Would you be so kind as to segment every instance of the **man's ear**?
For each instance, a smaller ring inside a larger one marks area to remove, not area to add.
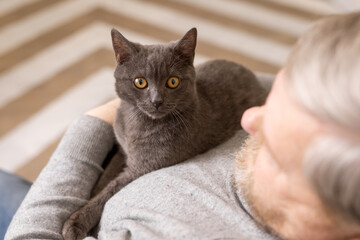
[[[180,39],[175,47],[175,53],[179,55],[190,64],[193,64],[194,57],[195,55],[195,51],[197,39],[197,30],[196,28],[192,28]]]
[[[112,41],[113,47],[115,53],[115,57],[118,64],[122,64],[127,61],[134,52],[135,50],[135,48],[132,43],[125,38],[120,32],[113,28],[111,32]]]

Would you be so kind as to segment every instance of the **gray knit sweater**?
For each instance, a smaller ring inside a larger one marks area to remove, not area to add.
[[[239,131],[234,137],[225,143],[203,154],[177,165],[150,173],[134,181],[111,198],[106,205],[101,219],[100,230],[97,238],[109,240],[136,239],[182,239],[254,239],[258,240],[277,239],[266,233],[256,225],[248,211],[245,203],[242,199],[241,192],[235,192],[231,179],[235,152],[240,148],[245,135],[244,131]],[[101,165],[114,143],[114,135],[112,126],[103,121],[93,117],[83,115],[74,121],[67,131],[56,151],[31,188],[27,196],[14,217],[6,235],[4,239],[62,239],[61,232],[63,222],[76,210],[86,203],[89,198],[90,192],[97,179],[103,171]]]

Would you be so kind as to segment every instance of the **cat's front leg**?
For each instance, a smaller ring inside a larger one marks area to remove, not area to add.
[[[91,197],[93,197],[99,193],[114,179],[121,173],[126,165],[125,161],[126,157],[121,148],[118,151],[113,157],[103,173],[98,180],[93,189],[91,193]]]
[[[107,201],[105,197],[101,198],[101,193],[92,199],[85,205],[77,211],[72,214],[68,220],[64,223],[62,231],[63,238],[66,240],[74,240],[81,239],[85,238],[92,228],[96,226],[96,225],[100,220],[103,209],[106,202]]]
[[[62,231],[63,238],[66,240],[73,240],[82,239],[86,237],[88,232],[98,224],[100,220],[104,207],[107,201],[116,193],[129,183],[140,176],[131,172],[126,167],[123,172],[108,184],[109,185],[93,198],[85,205],[77,211],[71,215],[69,219],[64,223]]]
[[[70,216],[70,218],[64,223],[62,231],[63,238],[66,240],[72,240],[83,239],[87,236],[89,223],[86,222],[87,219],[89,219],[87,215],[92,215],[91,213],[87,214],[85,209],[87,205],[86,205],[82,208]]]

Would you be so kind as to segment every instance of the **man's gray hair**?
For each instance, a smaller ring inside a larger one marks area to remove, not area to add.
[[[360,12],[343,15],[334,15],[319,21],[301,37],[290,55],[285,68],[285,72],[289,89],[299,103],[313,115],[336,128],[341,129],[345,134],[334,133],[316,138],[310,145],[305,154],[304,169],[306,175],[324,202],[344,218],[355,224],[360,224]]]

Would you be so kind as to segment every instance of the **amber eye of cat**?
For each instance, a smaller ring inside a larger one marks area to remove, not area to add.
[[[178,86],[180,82],[179,78],[175,77],[170,77],[167,81],[167,85],[168,87],[173,89],[177,87],[178,87]]]
[[[147,86],[147,82],[145,78],[143,78],[139,77],[141,78],[137,78],[134,80],[134,84],[137,88],[142,89],[146,88]]]

